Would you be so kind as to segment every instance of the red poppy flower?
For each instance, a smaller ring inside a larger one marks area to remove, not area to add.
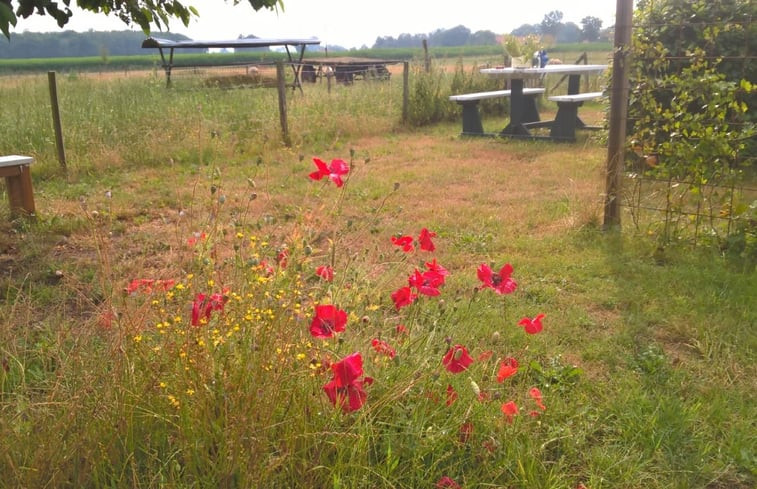
[[[330,266],[322,266],[317,267],[316,271],[316,275],[329,282],[332,282],[334,278],[334,269]]]
[[[546,410],[546,406],[543,404],[543,400],[542,395],[539,389],[535,387],[534,387],[529,390],[529,394],[531,398],[535,401],[537,405],[542,411]]]
[[[491,350],[486,350],[479,355],[477,361],[482,362],[489,360],[493,355],[493,351]]]
[[[133,294],[139,291],[149,295],[156,288],[166,291],[170,290],[175,284],[175,280],[165,280],[143,279],[133,279],[126,288],[126,292],[129,294]]]
[[[518,408],[516,404],[512,401],[508,401],[501,406],[501,410],[506,417],[508,423],[512,423],[514,416],[518,414]]]
[[[316,305],[314,309],[315,313],[310,326],[310,331],[311,335],[317,338],[331,338],[335,332],[344,332],[347,319],[346,311],[338,309],[332,305]]]
[[[259,264],[257,266],[257,270],[261,271],[266,277],[268,277],[272,276],[275,272],[274,268],[265,260],[261,260]]]
[[[373,379],[369,377],[359,378],[363,376],[363,361],[360,353],[356,352],[346,357],[342,360],[331,365],[333,376],[332,380],[323,387],[324,391],[333,405],[341,407],[345,413],[360,409],[365,402],[367,395],[364,387],[372,383]]]
[[[413,238],[407,234],[403,236],[392,236],[391,240],[394,245],[400,247],[404,252],[408,253],[414,250],[413,242]]]
[[[539,314],[532,319],[527,317],[522,318],[517,325],[525,327],[524,328],[527,334],[536,334],[542,331],[543,327],[541,320],[545,317],[545,314]]]
[[[506,379],[517,373],[518,368],[518,364],[517,360],[511,357],[507,357],[501,362],[497,377],[497,382],[501,383]]]
[[[454,481],[454,480],[447,476],[443,476],[437,483],[436,486],[437,489],[443,489],[447,488],[452,489],[461,489],[461,486]]]
[[[420,232],[419,238],[418,239],[421,250],[426,251],[432,252],[435,250],[435,246],[433,242],[432,243],[432,238],[437,236],[435,232],[430,231],[426,228],[423,228]]]
[[[436,258],[435,258],[430,262],[426,262],[425,265],[428,270],[434,272],[443,277],[450,275],[447,269],[437,263]]]
[[[450,348],[443,358],[442,363],[450,373],[459,373],[464,371],[473,363],[473,359],[469,354],[466,348],[461,345],[455,345]]]
[[[320,180],[325,177],[327,177],[335,183],[337,187],[342,187],[344,183],[341,177],[349,172],[349,167],[347,163],[340,159],[333,159],[328,167],[325,162],[318,158],[313,158],[313,161],[317,168],[317,171],[310,173],[309,176],[312,180]]]
[[[212,311],[223,311],[225,304],[228,300],[226,296],[220,293],[215,293],[209,296],[209,297],[202,293],[198,293],[193,301],[191,317],[191,325],[196,326],[200,324],[202,318],[209,321]]]
[[[373,338],[371,342],[372,346],[377,353],[385,355],[393,359],[396,355],[396,351],[385,341],[381,340],[377,338]]]
[[[286,248],[284,248],[279,251],[277,255],[276,260],[280,268],[285,269],[287,266],[288,262],[289,250]]]
[[[401,335],[407,334],[407,328],[403,324],[399,324],[395,327],[395,331],[398,336]]]
[[[446,404],[447,406],[451,406],[457,400],[458,396],[457,392],[456,391],[452,386],[453,385],[448,384],[446,391],[447,396],[446,399]]]
[[[149,279],[133,279],[126,288],[126,292],[131,295],[141,289],[151,291],[152,289],[153,280]]]
[[[208,238],[207,237],[206,233],[202,232],[203,233],[195,233],[187,239],[187,244],[189,247],[193,247],[197,245],[198,242],[203,241]]]
[[[503,295],[512,293],[517,288],[517,284],[511,277],[513,268],[509,263],[504,265],[498,273],[494,273],[492,269],[487,264],[482,264],[477,270],[478,277],[483,283],[483,288],[490,288],[494,289],[496,293]]]
[[[420,294],[430,296],[438,296],[440,293],[438,287],[444,284],[444,277],[436,272],[430,270],[422,273],[416,269],[413,275],[410,276],[408,280],[410,286],[415,288]]]
[[[404,307],[413,303],[417,296],[410,287],[403,287],[392,293],[391,297],[395,304],[396,309],[398,310]]]

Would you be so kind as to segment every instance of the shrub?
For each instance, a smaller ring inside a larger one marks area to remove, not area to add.
[[[437,68],[433,68],[428,73],[419,67],[415,68],[409,103],[408,119],[411,124],[418,126],[422,126],[444,121],[457,121],[461,118],[459,105],[450,101],[449,96],[453,94],[467,93],[500,89],[497,85],[497,80],[481,74],[478,66],[474,64],[471,68],[470,72],[466,72],[462,59],[458,59],[451,80],[447,73]],[[507,99],[482,100],[479,109],[482,114],[502,114],[508,110]]]

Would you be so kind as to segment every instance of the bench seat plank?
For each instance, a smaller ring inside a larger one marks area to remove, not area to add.
[[[582,102],[590,100],[602,98],[604,96],[602,92],[586,92],[588,93],[583,93],[568,95],[561,95],[549,96],[548,100],[556,102]]]
[[[6,156],[0,156],[0,167],[27,165],[33,163],[34,159],[32,157],[16,155],[10,155]]]
[[[491,98],[510,97],[511,93],[511,90],[499,90],[497,91],[492,91],[454,95],[450,96],[449,99],[458,103],[482,100]],[[544,93],[545,89],[543,88],[523,88],[523,95],[532,95]]]

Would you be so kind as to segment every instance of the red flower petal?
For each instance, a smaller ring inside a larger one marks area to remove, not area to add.
[[[316,305],[314,309],[315,314],[311,322],[310,329],[311,335],[317,338],[331,338],[335,332],[344,332],[347,319],[347,315],[345,311],[338,309],[332,305]]]
[[[426,251],[432,252],[435,250],[435,246],[431,238],[436,237],[436,233],[428,230],[427,228],[423,228],[420,232],[418,242],[419,240],[421,250]]]
[[[316,275],[329,282],[333,281],[334,275],[334,269],[330,266],[322,266],[317,267],[316,271]]]
[[[408,305],[412,304],[417,297],[417,295],[413,293],[410,287],[403,287],[392,293],[391,297],[395,304],[395,308],[398,310]]]
[[[466,348],[461,345],[455,345],[450,348],[443,358],[442,363],[450,373],[459,373],[464,371],[473,363],[473,359],[469,354]]]
[[[507,357],[501,362],[497,377],[497,382],[501,383],[506,379],[517,373],[518,368],[518,364],[517,360],[511,357]]]
[[[363,375],[362,360],[361,353],[357,352],[346,357],[342,360],[331,365],[332,370],[334,375],[332,380],[323,386],[324,391],[334,406],[339,405],[344,412],[354,411],[360,409],[365,402],[367,395],[364,387],[373,383],[373,379],[369,377],[359,379]]]
[[[514,415],[517,415],[518,411],[517,405],[512,401],[508,401],[501,406],[502,413],[506,416],[508,423],[512,423]]]
[[[396,246],[401,247],[404,252],[408,253],[414,251],[413,242],[413,238],[407,234],[403,236],[392,236],[391,239],[392,243]]]
[[[527,317],[522,318],[517,325],[523,326],[526,333],[531,334],[537,334],[543,330],[542,319],[546,316],[543,314],[539,314],[532,319]]]

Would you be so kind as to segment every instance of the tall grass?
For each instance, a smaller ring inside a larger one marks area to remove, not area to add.
[[[400,125],[401,84],[395,75],[391,82],[309,87],[289,98],[292,147],[281,144],[275,93],[267,90],[218,90],[180,84],[167,91],[161,78],[110,80],[64,77],[59,88],[71,169],[65,178],[56,167],[44,78],[2,84],[0,153],[33,153],[38,219],[5,224],[1,239],[4,302],[0,308],[0,487],[435,487],[446,475],[464,487],[751,487],[754,483],[754,307],[755,273],[736,269],[711,250],[657,252],[639,236],[605,236],[597,230],[596,211],[604,150],[589,140],[575,146],[458,139],[456,122],[419,129]],[[355,351],[362,354],[367,396],[361,408],[347,413],[330,402],[322,387],[333,378],[330,366]],[[398,309],[390,296],[435,257],[450,272],[438,296],[421,297]],[[333,304],[347,313],[346,330],[324,340],[309,334],[315,304]],[[345,159],[351,167],[344,186],[309,179],[314,157]],[[483,287],[476,270],[485,263],[497,271],[510,261],[518,288],[506,296]],[[441,359],[456,344],[466,346],[474,362],[461,374],[448,371]],[[543,332],[528,335],[518,321],[545,312]],[[434,252],[420,250],[417,237],[423,226],[436,232]],[[498,383],[501,361],[508,356],[518,359],[518,373]],[[390,239],[409,234],[416,248],[406,254]],[[329,282],[316,274],[318,266],[333,266],[336,276]],[[535,386],[543,393],[544,412],[528,392]],[[519,412],[510,420],[501,407],[515,401]],[[373,347],[373,339],[385,341],[397,355]]]

